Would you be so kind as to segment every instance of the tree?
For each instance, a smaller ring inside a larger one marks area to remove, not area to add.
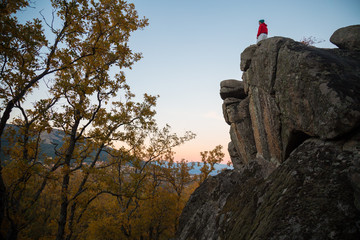
[[[221,163],[225,155],[224,154],[222,151],[222,147],[221,145],[217,145],[213,150],[209,151],[205,151],[200,153],[201,157],[202,166],[200,170],[201,172],[199,178],[199,182],[201,183],[208,177],[211,172],[215,170],[215,164]]]
[[[135,97],[126,81],[123,69],[129,68],[141,58],[141,54],[133,53],[127,44],[131,32],[141,29],[147,25],[147,19],[139,19],[134,5],[122,0],[52,0],[53,18],[20,23],[14,14],[21,9],[29,6],[29,1],[3,1],[0,5],[1,16],[0,53],[0,109],[1,113],[0,128],[1,140],[7,139],[12,143],[10,149],[0,145],[0,150],[6,153],[10,160],[4,164],[0,160],[0,226],[7,239],[84,239],[108,236],[104,231],[129,239],[159,239],[172,237],[176,229],[177,219],[194,186],[194,179],[189,173],[191,167],[185,160],[175,164],[173,148],[193,139],[195,135],[189,131],[180,137],[170,131],[170,127],[159,128],[154,119],[157,97],[146,94],[140,102],[134,101]],[[50,158],[41,150],[42,135],[56,130],[62,133],[62,144],[52,143],[56,157]],[[202,153],[204,161],[204,179],[212,171],[214,163],[221,158],[221,148]],[[25,107],[30,93],[35,93],[39,84],[46,76],[47,98],[34,101],[31,110]],[[18,110],[19,116],[12,118],[13,128],[4,129],[14,108]],[[43,28],[48,28],[53,36],[45,36]],[[102,207],[106,201],[111,207]]]
[[[2,113],[0,124],[0,137],[2,138],[6,124],[14,107],[25,100],[26,96],[36,88],[40,80],[47,76],[55,76],[50,92],[57,98],[64,98],[69,104],[63,108],[63,112],[59,112],[52,121],[56,122],[55,127],[63,128],[68,137],[68,143],[58,150],[59,154],[56,166],[61,166],[64,173],[62,180],[62,204],[57,239],[63,239],[66,216],[65,210],[68,206],[67,194],[71,170],[70,166],[75,153],[81,166],[82,150],[86,152],[87,148],[79,150],[76,144],[85,141],[85,132],[95,120],[96,115],[103,113],[102,105],[108,101],[110,96],[114,97],[119,89],[128,89],[122,71],[112,78],[108,72],[114,67],[121,68],[131,68],[132,64],[140,59],[141,55],[131,51],[127,45],[130,33],[147,25],[147,19],[139,19],[133,4],[129,4],[124,1],[105,0],[89,2],[85,0],[79,1],[52,0],[52,4],[55,17],[49,21],[44,20],[53,35],[47,39],[44,34],[41,21],[37,19],[21,24],[14,15],[20,9],[29,6],[29,1],[7,1],[1,3],[1,32],[0,41],[1,55],[0,59],[1,69],[0,109]],[[0,224],[4,216],[6,189],[3,180],[0,161]],[[92,105],[89,100],[92,95],[98,99],[98,104]],[[153,105],[155,99],[150,96],[145,96],[149,104]],[[60,28],[55,28],[54,21],[61,21]],[[128,102],[131,107],[136,104]],[[65,114],[71,112],[75,115]],[[148,112],[149,117],[153,112]],[[129,98],[133,95],[129,93]]]
[[[185,189],[195,182],[196,176],[192,176],[190,173],[191,170],[194,169],[194,163],[190,164],[189,162],[184,159],[179,162],[169,161],[163,162],[164,167],[162,171],[167,184],[172,191],[176,193],[176,207],[174,213],[173,212],[174,218],[174,232],[178,231],[177,230],[178,222],[181,212],[184,207],[186,202],[188,199],[189,195],[185,193]]]
[[[12,14],[24,7],[28,6],[28,1],[2,1],[0,8],[1,13],[0,18],[1,22],[0,27],[0,63],[1,67],[0,74],[1,78],[0,87],[0,93],[1,105],[0,110],[2,114],[0,121],[0,141],[7,122],[16,102],[20,101],[27,91],[29,90],[30,86],[35,84],[38,80],[28,81],[24,81],[24,78],[34,78],[34,71],[31,70],[37,66],[37,61],[33,58],[34,52],[46,44],[45,38],[41,31],[41,27],[38,20],[24,24],[19,24],[16,19]],[[6,190],[2,175],[2,164],[0,158],[0,225],[4,216],[6,197]],[[30,35],[24,33],[31,33],[31,37]],[[1,149],[1,140],[0,142],[0,151]],[[13,81],[15,79],[18,81]]]
[[[87,188],[91,188],[96,195],[90,198],[86,197],[83,205],[88,207],[82,207],[81,214],[82,218],[87,226],[83,228],[79,224],[75,229],[82,229],[74,235],[74,239],[95,239],[107,237],[109,239],[141,239],[142,237],[146,239],[159,239],[167,235],[166,239],[174,235],[175,223],[175,219],[177,216],[177,194],[170,188],[164,175],[163,160],[173,156],[173,148],[193,138],[194,134],[187,132],[184,136],[180,137],[170,132],[169,126],[159,129],[153,125],[145,134],[135,134],[134,138],[127,142],[128,150],[124,148],[116,149],[111,150],[109,162],[98,167],[98,171],[93,172],[91,179],[92,187],[88,183]],[[108,208],[102,204],[105,200],[110,207]],[[145,140],[142,136],[146,136]]]
[[[39,199],[41,193],[44,189],[51,173],[56,170],[56,167],[51,168],[49,171],[43,166],[44,156],[40,151],[41,134],[45,131],[49,131],[48,119],[50,115],[48,111],[55,103],[57,99],[41,100],[34,106],[34,110],[27,110],[26,112],[18,102],[15,106],[20,109],[22,114],[22,118],[14,119],[14,123],[18,127],[10,127],[8,130],[10,145],[7,154],[10,160],[5,169],[5,182],[7,187],[6,198],[6,218],[9,222],[7,239],[16,239],[19,232],[26,227],[30,222],[34,221],[36,209],[36,205]],[[40,175],[46,176],[44,178],[38,177]]]
[[[108,185],[107,193],[117,197],[121,215],[122,221],[120,225],[122,232],[124,238],[133,239],[137,239],[138,234],[141,234],[133,229],[138,225],[136,221],[142,213],[144,206],[149,206],[146,201],[151,200],[164,203],[158,199],[161,192],[167,179],[164,175],[164,162],[172,162],[174,153],[172,149],[196,137],[192,132],[186,132],[181,138],[177,134],[171,133],[169,125],[163,128],[159,129],[156,127],[152,128],[149,133],[145,134],[147,141],[139,141],[139,140],[128,142],[132,149],[130,157],[127,162],[116,161],[116,169],[113,173],[106,175],[112,179],[106,182],[113,183]],[[162,223],[166,222],[166,218],[160,222]],[[121,158],[115,157],[115,160]],[[172,213],[173,217],[176,214]],[[159,221],[157,220],[159,228]]]

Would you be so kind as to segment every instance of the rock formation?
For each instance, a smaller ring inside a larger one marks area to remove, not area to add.
[[[228,148],[234,168],[206,180],[192,195],[181,216],[177,239],[327,239],[360,239],[360,25],[338,29],[329,40],[340,48],[334,49],[320,49],[281,37],[269,38],[247,48],[241,55],[240,67],[243,72],[243,81],[227,80],[221,82],[220,96],[224,100],[223,111],[225,120],[230,126],[230,142]]]

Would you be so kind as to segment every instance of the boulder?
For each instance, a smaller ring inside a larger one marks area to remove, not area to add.
[[[240,176],[237,172],[226,170],[215,177],[211,176],[198,188],[195,191],[191,196],[186,206],[183,211],[180,219],[179,220],[179,231],[176,239],[181,240],[199,240],[218,239],[220,229],[214,229],[219,226],[217,217],[226,203],[227,198],[237,184],[239,184]]]
[[[338,29],[334,32],[330,39],[330,41],[341,49],[351,50],[355,50],[359,51],[360,49],[360,25],[355,25],[346,27]]]
[[[351,132],[360,125],[360,52],[354,51],[344,51],[337,49],[319,49],[305,45],[287,38],[275,37],[267,39],[258,45],[252,45],[241,54],[242,69],[246,71],[243,74],[243,88],[240,87],[242,81],[226,80],[221,83],[221,91],[239,89],[243,99],[247,99],[248,103],[246,107],[243,101],[231,104],[226,104],[224,111],[226,121],[231,127],[231,138],[236,141],[235,136],[239,136],[243,139],[255,139],[256,154],[275,164],[279,164],[286,159],[293,150],[307,138],[316,137],[323,139],[336,139]],[[233,143],[242,159],[247,159],[249,155],[254,156],[253,148],[246,148],[245,152],[240,150],[239,143]],[[243,110],[239,111],[241,104],[241,109],[247,109],[251,120],[245,116]],[[232,123],[247,122],[235,127]],[[253,136],[249,135],[249,128],[252,129]],[[224,103],[228,98],[223,93]],[[238,83],[237,87],[230,87]],[[233,91],[232,96],[237,95]]]
[[[232,118],[235,116],[229,116],[228,113],[228,108],[231,108],[234,104],[235,106],[238,105],[240,103],[241,99],[233,98],[226,98],[226,100],[225,98],[222,106],[224,118],[226,122],[230,125],[231,125],[231,120],[230,122],[229,117]]]
[[[225,80],[220,83],[220,95],[223,100],[227,98],[231,98],[244,99],[246,96],[244,89],[243,82],[233,79],[228,79],[230,80]]]
[[[230,132],[230,136],[231,140],[234,144],[235,149],[238,153],[239,159],[241,159],[243,164],[247,164],[252,159],[256,156],[256,148],[253,130],[251,120],[251,118],[248,106],[249,106],[249,98],[247,98],[241,102],[237,105],[232,105],[227,108],[228,113],[229,117],[229,121],[231,122]]]
[[[291,153],[288,159],[279,166],[266,179],[262,173],[265,168],[254,161],[236,171],[227,171],[206,180],[192,195],[181,216],[177,239],[229,239],[246,240],[267,239],[272,240],[285,239],[317,240],[330,239],[338,239],[357,240],[360,236],[360,213],[354,204],[354,193],[351,183],[348,179],[349,173],[354,166],[354,155],[360,152],[343,151],[344,142],[329,142],[313,138],[307,140]]]
[[[234,168],[240,169],[244,162],[238,153],[238,151],[236,149],[233,141],[230,141],[228,145],[228,151],[231,159],[232,165],[233,163]]]
[[[257,45],[251,45],[251,46],[246,48],[241,54],[241,58],[242,60],[240,64],[240,68],[242,71],[246,71],[250,66],[251,64],[251,60],[256,49],[257,49]]]
[[[182,213],[176,239],[235,239],[244,240],[267,239],[271,240],[284,239],[312,240],[333,239],[360,239],[360,74],[359,25],[340,29],[333,34],[332,41],[341,49],[320,49],[302,44],[291,39],[279,37],[269,38],[247,48],[241,55],[240,67],[243,72],[242,81],[232,79],[220,82],[220,94],[223,101],[223,112],[226,123],[230,125],[230,141],[228,148],[234,169],[209,178],[194,192]]]

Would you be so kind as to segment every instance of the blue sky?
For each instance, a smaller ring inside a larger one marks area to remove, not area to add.
[[[360,24],[360,1],[341,0],[305,0],[301,1],[281,0],[266,1],[216,0],[133,0],[139,15],[149,18],[149,26],[142,31],[136,32],[131,39],[130,44],[134,50],[143,53],[144,58],[134,66],[132,71],[127,72],[127,79],[135,93],[140,94],[144,92],[160,95],[157,110],[158,114],[157,118],[160,124],[169,123],[175,132],[182,133],[186,130],[191,130],[197,134],[197,138],[180,148],[176,149],[178,159],[183,158],[196,161],[200,160],[200,151],[210,150],[219,144],[223,145],[228,161],[227,145],[230,140],[229,133],[229,127],[225,122],[222,115],[222,101],[219,95],[220,80],[231,79],[241,79],[242,73],[239,68],[241,52],[250,45],[255,43],[259,19],[265,19],[269,30],[269,37],[276,36],[284,36],[299,41],[304,37],[312,36],[326,41],[316,46],[327,48],[335,48],[328,40],[333,32],[339,28],[350,25]]]
[[[135,94],[140,97],[145,93],[160,95],[157,108],[157,118],[159,125],[163,126],[167,123],[172,126],[172,130],[180,135],[189,129],[198,135],[195,139],[176,150],[176,159],[184,158],[188,160],[200,161],[200,151],[211,150],[217,145],[222,144],[226,153],[225,162],[229,160],[227,145],[230,140],[229,133],[229,127],[225,122],[222,115],[222,101],[219,95],[221,81],[227,79],[241,79],[242,74],[239,68],[241,52],[247,47],[255,43],[259,19],[265,19],[269,30],[269,37],[278,36],[288,37],[298,41],[305,37],[312,36],[325,41],[315,46],[327,48],[335,48],[328,40],[333,32],[339,28],[350,25],[360,24],[360,0],[305,0],[301,1],[283,0],[262,1],[232,0],[130,0],[135,6],[139,15],[148,17],[150,25],[143,30],[134,33],[129,44],[134,51],[143,53],[143,59],[134,65],[132,70],[126,71],[127,80]],[[46,1],[32,0],[37,8],[22,14],[24,18],[46,5]]]

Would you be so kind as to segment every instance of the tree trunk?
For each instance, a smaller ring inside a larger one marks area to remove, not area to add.
[[[70,176],[69,178],[69,173],[65,173],[64,177],[63,178],[62,188],[61,195],[61,204],[60,215],[58,225],[58,232],[56,238],[56,240],[63,240],[64,238],[65,230],[67,219],[68,197],[67,199],[69,182]]]
[[[59,220],[58,225],[58,232],[56,238],[56,240],[64,240],[65,229],[67,221],[67,212],[69,203],[68,198],[68,191],[70,179],[71,164],[71,160],[74,152],[77,139],[76,136],[77,136],[77,132],[81,119],[81,115],[79,110],[75,110],[75,121],[73,126],[72,126],[69,146],[66,152],[64,162],[64,173],[62,185],[61,196],[61,204]]]
[[[47,75],[49,71],[47,68],[45,71],[36,77],[32,79],[31,80],[28,84],[26,84],[22,90],[16,94],[12,100],[8,102],[0,121],[0,151],[2,151],[1,141],[6,125],[6,124],[15,105],[15,103],[21,100],[29,90],[32,87],[41,79],[46,75]],[[2,162],[0,158],[0,227],[2,224],[5,212],[6,190],[6,188],[3,180],[2,171]],[[0,235],[0,239],[5,239],[1,236],[1,232]]]
[[[6,196],[6,189],[5,185],[3,181],[2,174],[1,175],[2,171],[1,161],[0,163],[0,226],[2,225],[3,219],[5,215]],[[3,240],[4,238],[0,231],[0,240]],[[1,145],[0,148],[1,150]]]
[[[6,187],[3,180],[2,171],[2,162],[0,158],[0,226],[2,226],[2,223],[5,215],[6,195]],[[0,151],[2,151],[1,140],[2,140],[2,136],[6,126],[6,123],[10,116],[10,114],[14,106],[14,102],[12,101],[10,101],[1,118],[0,125]],[[0,232],[0,239],[4,239],[4,237],[3,237]]]
[[[8,233],[6,239],[9,240],[17,240],[19,231],[18,230],[16,225],[12,224],[11,223],[11,228]]]

